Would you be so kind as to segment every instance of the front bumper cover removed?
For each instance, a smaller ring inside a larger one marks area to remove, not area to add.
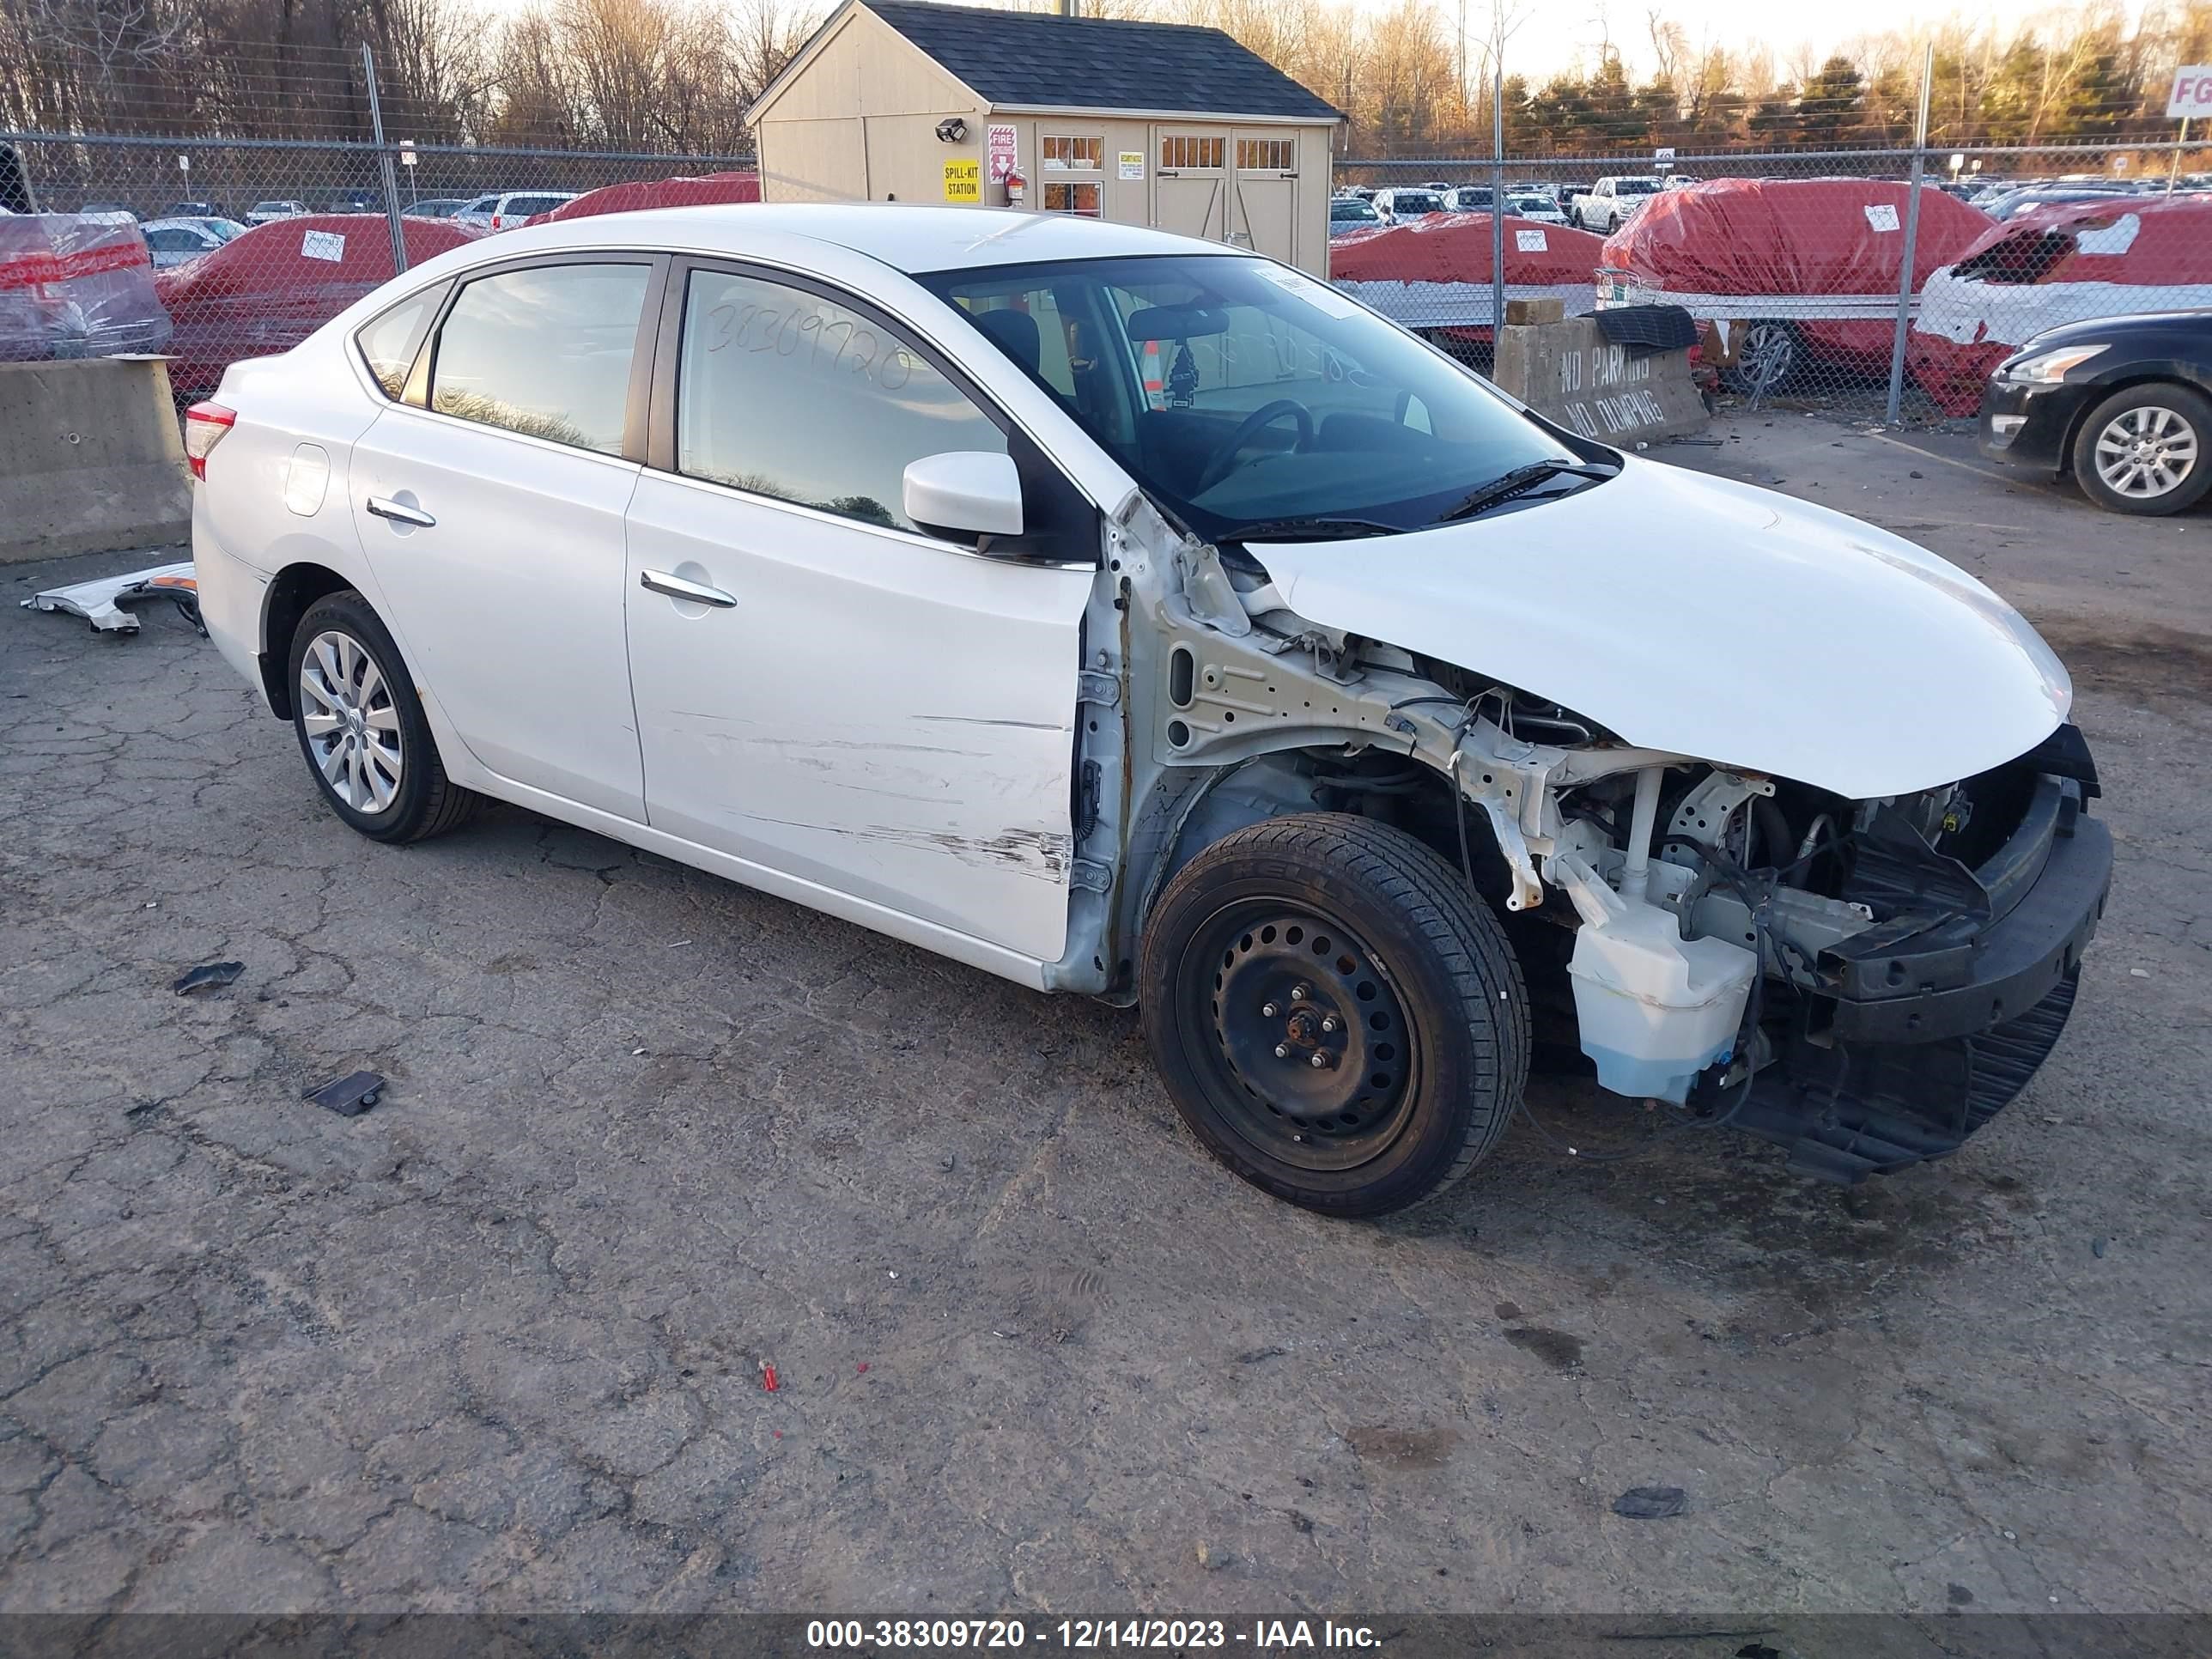
[[[2019,1093],[2055,1046],[2074,1003],[2081,957],[2104,913],[2113,866],[2111,833],[2085,811],[2098,786],[2078,732],[2068,726],[2027,759],[2041,767],[2019,828],[1968,879],[1978,896],[1971,913],[1934,921],[1904,920],[1853,939],[1820,957],[1824,994],[1809,999],[1778,1062],[1760,1071],[1731,1120],[1735,1126],[1788,1146],[1798,1171],[1841,1182],[1948,1154]]]

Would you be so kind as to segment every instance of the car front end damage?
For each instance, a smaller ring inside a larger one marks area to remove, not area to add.
[[[1676,787],[1648,867],[1648,901],[1674,917],[1685,940],[1723,940],[1756,953],[1761,976],[1728,1046],[1686,1091],[1685,1109],[1788,1146],[1792,1167],[1808,1176],[1843,1182],[1952,1152],[2018,1093],[2054,1048],[2074,1004],[2082,954],[2102,916],[2113,865],[2110,831],[2087,811],[2100,787],[2079,729],[2064,724],[2028,754],[1970,780],[1904,797],[1850,803],[1800,786],[1711,769]],[[1602,838],[1595,848],[1595,866],[1626,883],[1631,854]],[[1586,799],[1573,823],[1585,841],[1619,819]]]
[[[1460,871],[1503,918],[1528,987],[1537,1050],[1588,1056],[1601,1085],[1686,1127],[1729,1127],[1784,1145],[1801,1174],[1842,1182],[1950,1153],[2019,1092],[2057,1042],[2111,881],[2111,836],[2089,811],[2099,782],[2057,662],[2002,602],[1944,567],[1926,578],[1965,620],[1961,648],[2004,653],[1971,668],[2018,686],[1966,738],[1953,729],[1918,744],[1869,721],[1856,748],[1809,720],[1802,754],[1818,784],[1663,745],[1667,721],[1650,718],[1632,737],[1569,702],[1432,656],[1434,633],[1413,647],[1317,620],[1291,604],[1295,563],[1273,546],[1241,559],[1188,540],[1133,503],[1109,533],[1110,604],[1093,616],[1094,665],[1117,687],[1106,715],[1126,762],[1085,818],[1085,861],[1120,872],[1083,895],[1061,985],[1127,998],[1116,976],[1163,886],[1204,847],[1259,820],[1321,811],[1377,819],[1417,838]],[[1948,757],[1978,769],[1942,786],[1851,790]],[[1860,546],[1890,579],[1905,562],[1868,529]],[[1772,721],[1747,727],[1745,741],[1787,738]]]

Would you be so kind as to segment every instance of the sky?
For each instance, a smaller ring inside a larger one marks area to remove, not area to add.
[[[1655,10],[1684,27],[1693,52],[1710,44],[1740,51],[1764,46],[1784,68],[1807,50],[1821,58],[1862,38],[1950,19],[2008,26],[2066,8],[2062,0],[1959,0],[1940,7],[1913,0],[1499,0],[1517,20],[1507,46],[1507,70],[1537,82],[1577,63],[1589,66],[1608,33],[1633,79],[1647,77],[1656,63],[1650,42],[1650,15]],[[1493,0],[1465,0],[1470,65],[1479,60],[1479,42],[1487,33]],[[543,0],[475,0],[478,6],[498,15],[529,9]],[[1449,33],[1459,19],[1460,0],[1431,0]],[[828,10],[837,0],[775,0],[781,5]],[[1350,0],[1360,9],[1390,10],[1400,0]],[[2141,0],[2125,0],[2130,18],[2140,10]],[[1048,0],[1016,0],[1040,9]],[[969,0],[969,3],[1006,3],[1008,0]]]

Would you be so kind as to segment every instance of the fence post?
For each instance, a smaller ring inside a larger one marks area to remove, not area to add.
[[[1903,232],[1902,258],[1885,419],[1893,425],[1899,420],[1908,335],[1911,323],[1917,236],[1927,149],[1934,49],[1932,40],[1926,46],[1920,85],[1907,210]]]
[[[1498,331],[1504,326],[1505,304],[1504,204],[1504,159],[1502,92],[1503,77],[1502,50],[1494,60],[1492,114],[1493,136],[1492,178],[1492,372],[1494,375]]]
[[[381,118],[376,72],[371,47],[365,42],[361,48],[372,119],[374,138],[377,151],[393,260],[395,275],[405,273],[408,264],[395,169],[391,150],[387,147]]]

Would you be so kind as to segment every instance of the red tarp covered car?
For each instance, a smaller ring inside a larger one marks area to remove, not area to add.
[[[1607,303],[1679,303],[1698,318],[1729,324],[1735,364],[1724,375],[1739,390],[1776,386],[1813,362],[1861,373],[1881,373],[1891,359],[1910,185],[1905,182],[1844,178],[1799,179],[1719,179],[1658,193],[1605,243]],[[1959,257],[1990,224],[1987,216],[1931,186],[1923,187],[1912,275],[1916,291],[1937,268]]]
[[[215,388],[229,362],[282,353],[395,274],[388,222],[382,215],[331,215],[289,216],[252,228],[210,253],[157,275],[155,286],[173,321],[171,380],[179,395],[204,396]],[[475,239],[477,232],[442,219],[403,218],[402,222],[410,267]]]
[[[2106,316],[2212,307],[2212,195],[2127,197],[2043,206],[1991,227],[1952,264],[1930,276],[1907,344],[1912,377],[1948,415],[1974,414],[1987,374],[2032,336],[2052,326]]]
[[[1331,242],[1329,259],[1330,283],[1348,295],[1409,329],[1442,331],[1455,338],[1487,342],[1493,325],[1492,219],[1486,213],[1447,213]],[[1593,234],[1507,216],[1504,228],[1507,299],[1559,297],[1570,315],[1587,314],[1595,307],[1595,276],[1605,244]]]
[[[61,214],[0,214],[0,361],[34,361],[160,350],[171,334],[170,322],[156,299],[149,247],[136,222]]]
[[[577,197],[550,212],[527,221],[531,225],[614,212],[727,203],[757,203],[762,199],[759,173],[747,170],[629,182],[600,187]]]

